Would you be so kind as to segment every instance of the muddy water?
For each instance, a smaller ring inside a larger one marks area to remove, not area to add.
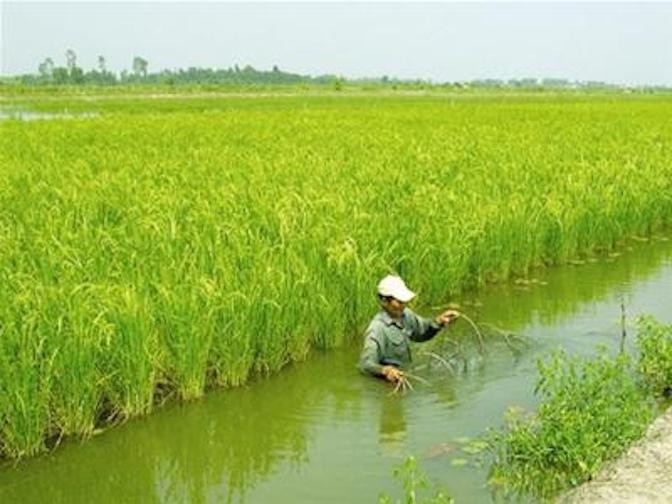
[[[432,479],[446,486],[458,502],[491,502],[485,483],[488,468],[476,466],[465,451],[471,439],[500,424],[507,406],[534,407],[535,360],[560,347],[581,354],[592,354],[599,343],[616,352],[620,343],[621,299],[629,317],[647,312],[666,322],[672,322],[672,240],[635,245],[618,257],[605,257],[597,262],[559,268],[538,274],[532,283],[521,282],[492,287],[459,300],[464,311],[473,318],[527,337],[529,345],[512,349],[491,329],[486,356],[479,355],[469,328],[462,322],[430,343],[416,347],[416,373],[431,382],[431,387],[417,383],[414,391],[404,396],[389,395],[389,387],[380,381],[359,375],[355,368],[358,346],[312,357],[307,363],[296,365],[267,380],[259,380],[241,389],[213,392],[200,402],[184,405],[172,404],[146,419],[132,421],[81,444],[70,440],[50,455],[0,468],[0,502],[37,502],[62,503],[116,502],[374,503],[381,490],[399,496],[399,487],[390,473],[409,454],[415,455]],[[445,356],[458,351],[454,375],[422,353],[429,348]],[[627,344],[631,342],[634,330],[630,326]]]

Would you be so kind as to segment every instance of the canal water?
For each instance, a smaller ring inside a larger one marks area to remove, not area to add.
[[[415,390],[404,395],[391,395],[387,383],[360,375],[355,367],[360,345],[327,353],[314,353],[307,362],[295,365],[268,379],[259,379],[240,389],[213,391],[202,400],[186,404],[169,404],[147,418],[127,422],[83,443],[69,440],[51,454],[0,467],[0,503],[176,502],[293,503],[376,503],[381,491],[399,497],[401,484],[391,474],[408,455],[414,455],[431,480],[444,486],[458,503],[492,502],[492,497],[486,485],[488,467],[479,465],[472,440],[501,425],[507,407],[534,408],[535,362],[560,347],[572,353],[591,355],[599,344],[617,352],[621,336],[621,302],[631,324],[637,314],[651,314],[661,321],[672,323],[672,241],[662,240],[632,244],[619,255],[607,255],[595,261],[537,272],[530,280],[492,286],[454,301],[485,329],[487,352],[480,354],[473,331],[462,320],[428,344],[415,346],[415,373],[431,384],[415,383]],[[426,353],[430,351],[450,359],[453,371]],[[525,344],[507,343],[501,331],[517,335]],[[441,307],[417,307],[417,311],[430,315]],[[635,328],[628,324],[627,347],[631,345]]]

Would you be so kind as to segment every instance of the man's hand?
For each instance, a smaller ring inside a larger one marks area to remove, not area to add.
[[[393,383],[395,383],[402,378],[403,372],[393,366],[387,365],[383,366],[381,372],[385,379]]]
[[[455,310],[447,310],[442,313],[436,317],[435,322],[441,327],[445,326],[460,316],[459,312]]]

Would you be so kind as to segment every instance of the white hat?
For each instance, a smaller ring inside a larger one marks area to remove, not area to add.
[[[415,293],[408,289],[403,280],[398,276],[388,275],[379,282],[377,289],[379,295],[387,297],[392,297],[404,303],[410,301],[415,295]]]

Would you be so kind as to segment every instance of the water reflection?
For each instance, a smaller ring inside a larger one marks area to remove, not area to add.
[[[479,317],[487,315],[488,321],[507,329],[518,329],[531,324],[552,325],[580,310],[586,302],[603,299],[608,296],[617,297],[622,293],[627,304],[630,291],[630,284],[636,279],[646,277],[661,269],[661,262],[670,257],[672,248],[667,238],[657,238],[650,243],[626,247],[622,253],[608,255],[579,264],[533,272],[528,280],[492,286],[484,291],[465,297],[465,308]]]
[[[379,436],[378,440],[381,450],[384,455],[396,458],[401,457],[408,451],[407,442],[407,426],[404,414],[404,403],[403,398],[399,395],[386,396],[380,400],[381,407],[379,421]]]
[[[183,407],[171,422],[165,422],[151,435],[156,439],[154,465],[162,494],[159,499],[163,502],[185,502],[185,495],[198,502],[202,499],[231,502],[244,500],[248,490],[273,473],[274,468],[281,459],[296,464],[308,462],[306,456],[310,435],[308,422],[317,415],[333,417],[357,415],[359,392],[357,387],[338,387],[333,373],[320,373],[320,369],[313,365],[306,368],[299,366],[275,379],[255,384],[251,389],[230,391],[197,405]]]

